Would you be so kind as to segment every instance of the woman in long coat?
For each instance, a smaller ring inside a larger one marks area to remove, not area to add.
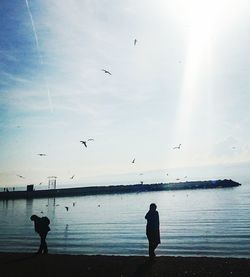
[[[149,245],[149,256],[150,258],[154,258],[155,256],[155,252],[154,252],[158,245],[158,244],[162,243],[160,241],[159,219],[159,215],[157,210],[156,212],[157,205],[156,207],[156,204],[152,203],[151,205],[150,203],[150,208],[145,217],[145,218],[147,221],[146,230],[146,234],[148,239]]]

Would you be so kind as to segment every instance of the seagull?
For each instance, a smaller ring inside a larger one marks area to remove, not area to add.
[[[174,149],[180,149],[181,145],[180,143],[179,146],[176,146],[172,148]]]
[[[110,72],[104,69],[101,70],[105,72],[103,73],[106,73],[110,75],[112,75]]]
[[[39,153],[36,155],[43,156],[47,156],[47,155],[43,153]]]
[[[87,149],[87,142],[85,141],[80,141],[83,145],[84,143],[84,145]]]
[[[65,207],[68,212],[69,208],[68,205],[67,207],[66,205]]]
[[[16,175],[19,177],[24,179],[25,177],[21,175]]]
[[[135,163],[135,157],[132,162],[133,163]]]
[[[73,179],[75,175],[74,175],[69,178],[72,179]]]
[[[134,47],[137,43],[137,39],[134,39]]]

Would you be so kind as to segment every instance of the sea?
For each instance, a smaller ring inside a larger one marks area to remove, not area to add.
[[[246,183],[239,187],[230,188],[151,192],[105,195],[34,199],[0,200],[0,252],[36,252],[39,245],[39,239],[38,234],[34,232],[34,226],[29,217],[33,214],[40,216],[47,216],[51,221],[50,226],[51,230],[48,234],[47,239],[49,253],[61,254],[114,255],[148,255],[148,244],[145,232],[146,223],[145,216],[151,203],[156,203],[160,218],[161,243],[156,250],[156,255],[171,256],[200,256],[250,258],[250,183]]]

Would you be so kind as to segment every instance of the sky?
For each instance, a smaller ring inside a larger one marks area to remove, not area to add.
[[[230,178],[247,181],[250,176],[250,77],[250,5],[248,0],[136,0],[119,1],[115,0],[1,0],[0,11],[0,179],[0,187],[47,184],[49,176],[57,176],[57,186],[117,184],[160,182]],[[87,148],[82,144],[80,140],[87,141]],[[112,75],[105,73],[102,69],[108,70]],[[180,149],[172,149],[180,144]],[[47,156],[38,156],[40,152]]]

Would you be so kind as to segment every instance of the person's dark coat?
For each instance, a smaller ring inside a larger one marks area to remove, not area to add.
[[[148,240],[151,244],[156,244],[156,245],[161,243],[160,238],[159,221],[159,216],[158,211],[155,211],[149,210],[146,215],[145,218],[147,221],[146,229],[146,233]]]

